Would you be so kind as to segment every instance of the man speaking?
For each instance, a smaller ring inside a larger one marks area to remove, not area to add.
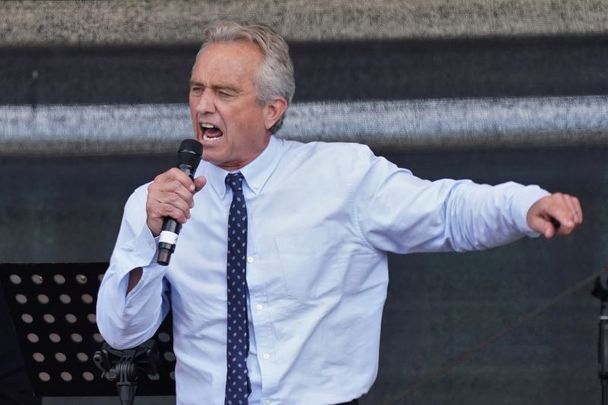
[[[133,347],[152,337],[168,311],[172,310],[177,398],[178,405],[223,404],[353,404],[370,389],[377,374],[381,317],[388,284],[387,252],[403,253],[478,250],[506,244],[524,236],[568,235],[582,222],[582,210],[576,197],[510,182],[496,186],[480,185],[467,180],[422,180],[358,144],[286,141],[272,135],[279,129],[295,89],[293,68],[284,39],[265,26],[224,21],[208,26],[190,78],[189,106],[196,139],[203,145],[203,159],[192,179],[177,167],[157,176],[154,181],[135,190],[127,202],[117,242],[99,292],[96,320],[107,343],[118,349]],[[157,245],[163,222],[168,216],[183,225],[175,251],[167,267],[157,264]]]

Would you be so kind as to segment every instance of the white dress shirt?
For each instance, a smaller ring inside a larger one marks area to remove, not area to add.
[[[445,179],[432,182],[418,178],[381,157],[377,157],[364,145],[314,142],[306,144],[272,138],[266,150],[241,171],[245,178],[244,192],[248,214],[247,280],[249,291],[250,343],[248,366],[253,390],[249,404],[332,404],[354,400],[367,392],[376,378],[378,363],[381,317],[387,291],[388,271],[386,251],[398,253],[477,250],[508,243],[525,235],[534,236],[525,219],[530,205],[548,193],[536,186],[523,186],[512,182],[495,186]],[[146,225],[146,185],[136,189],[126,204],[123,220],[111,261],[100,287],[96,321],[105,340],[116,349],[133,347],[152,337],[171,306],[172,310],[177,404],[182,405],[223,404],[226,374],[226,286],[227,220],[232,193],[223,182],[227,172],[203,160],[195,175],[205,175],[209,183],[195,195],[191,218],[183,227],[169,267],[156,265],[156,242]],[[127,295],[128,271],[142,266],[144,276]],[[164,293],[170,287],[171,303]]]

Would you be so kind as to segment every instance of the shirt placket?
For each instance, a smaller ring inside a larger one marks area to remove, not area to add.
[[[266,274],[264,272],[264,253],[255,236],[257,228],[255,197],[247,203],[250,208],[249,213],[249,230],[247,266],[247,280],[249,288],[249,299],[250,311],[256,344],[257,357],[262,381],[262,404],[269,404],[273,402],[272,398],[277,389],[276,366],[276,342],[272,320],[273,302],[269,300],[265,285]]]

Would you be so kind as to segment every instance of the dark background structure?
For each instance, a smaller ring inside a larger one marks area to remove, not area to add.
[[[0,107],[82,106],[186,104],[188,75],[198,46],[198,27],[213,16],[249,17],[273,23],[288,38],[296,70],[296,104],[313,102],[370,102],[392,100],[457,100],[497,98],[608,96],[608,28],[596,17],[606,11],[602,1],[521,1],[455,2],[437,1],[383,1],[370,5],[337,1],[300,10],[295,2],[226,2],[224,9],[210,1],[195,5],[187,1],[115,3],[113,7],[75,2],[15,2],[0,5],[0,61]],[[566,404],[599,402],[596,356],[598,302],[589,295],[590,284],[579,284],[608,265],[605,201],[608,193],[607,130],[598,144],[552,143],[534,147],[482,145],[464,148],[375,148],[378,152],[423,178],[468,178],[491,185],[511,180],[578,195],[585,211],[585,224],[575,236],[559,240],[527,239],[502,248],[467,254],[421,254],[390,257],[389,295],[384,314],[379,377],[363,404]],[[132,190],[174,164],[174,152],[134,154],[104,153],[102,145],[98,154],[0,153],[0,233],[0,263],[83,263],[108,261],[117,232],[124,202]],[[110,399],[44,398],[44,404],[77,404],[110,403]],[[168,404],[174,399],[145,397],[144,404]],[[0,122],[0,142],[10,136],[3,129],[7,123]],[[139,139],[145,150],[146,137]]]

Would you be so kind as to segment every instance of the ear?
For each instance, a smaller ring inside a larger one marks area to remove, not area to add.
[[[279,97],[266,103],[263,108],[264,121],[265,127],[268,130],[276,123],[285,112],[287,108],[288,104],[285,98]]]

